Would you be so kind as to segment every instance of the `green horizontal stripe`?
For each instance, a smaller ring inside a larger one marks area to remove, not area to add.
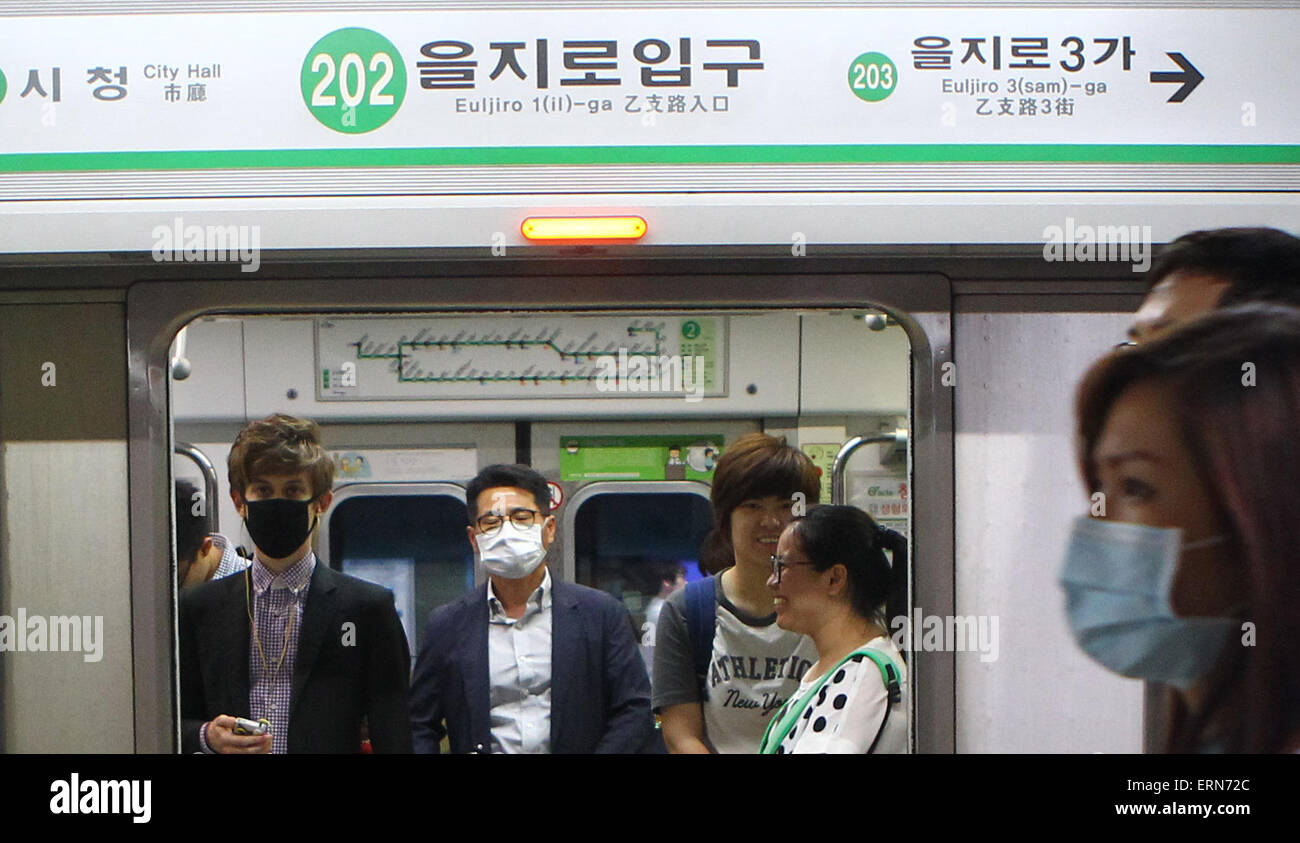
[[[30,153],[0,154],[0,172],[205,170],[210,169],[500,165],[877,163],[992,162],[1246,164],[1300,164],[1300,145],[992,144],[891,144],[887,145],[746,145],[533,147],[251,150],[205,151]]]

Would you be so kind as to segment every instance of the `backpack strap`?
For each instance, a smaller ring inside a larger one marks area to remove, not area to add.
[[[708,699],[707,684],[707,675],[713,647],[713,641],[716,625],[716,577],[711,576],[685,585],[685,617],[689,639],[691,643],[693,663],[702,702]]]
[[[855,656],[860,654],[868,658],[879,668],[887,693],[887,702],[884,718],[867,752],[869,754],[873,752],[882,734],[893,706],[901,701],[901,689],[898,669],[889,656],[864,645],[846,656],[834,667],[823,675],[802,698],[791,698],[769,722],[762,739],[759,750],[760,754],[775,754],[780,744],[794,727],[799,717],[829,678]]]
[[[894,704],[901,701],[901,688],[898,670],[892,659],[888,655],[872,648],[862,647],[854,653],[861,654],[874,662],[880,670],[883,682],[887,691],[889,704]]]
[[[878,651],[864,647],[858,651],[874,662],[880,670],[887,693],[887,701],[885,713],[880,726],[866,754],[873,753],[882,735],[889,716],[890,710],[901,701],[901,689],[897,667],[887,655]]]

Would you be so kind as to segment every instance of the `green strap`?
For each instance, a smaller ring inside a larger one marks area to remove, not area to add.
[[[893,702],[890,684],[896,684],[900,675],[893,661],[886,655],[865,645],[845,656],[834,668],[825,673],[820,679],[804,696],[797,700],[789,700],[769,722],[763,736],[759,750],[759,754],[775,754],[777,749],[797,723],[798,719],[824,684],[841,668],[856,655],[862,655],[870,659],[880,669],[887,695],[887,706]]]

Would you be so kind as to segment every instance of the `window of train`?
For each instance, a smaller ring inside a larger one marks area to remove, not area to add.
[[[626,489],[626,484],[595,484],[588,486],[572,503],[572,542],[576,581],[610,593],[625,605],[637,633],[647,665],[652,665],[656,620],[666,598],[679,587],[702,577],[698,561],[701,545],[712,528],[712,515],[705,486],[701,491],[603,491],[603,485]]]
[[[359,494],[347,485],[336,491],[335,503],[327,513],[327,562],[338,571],[383,585],[393,591],[395,603],[413,654],[416,650],[420,626],[432,609],[456,599],[474,586],[474,557],[465,532],[466,514],[463,494],[395,494],[378,484],[367,484]]]

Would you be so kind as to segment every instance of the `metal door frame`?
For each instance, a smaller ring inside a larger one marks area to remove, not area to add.
[[[819,272],[811,259],[803,271],[736,274],[734,257],[692,263],[692,271],[679,274],[622,273],[603,265],[595,271],[581,259],[563,260],[551,254],[535,259],[566,275],[548,278],[495,275],[432,277],[409,263],[393,261],[385,278],[276,278],[275,263],[265,262],[262,277],[252,281],[235,271],[225,280],[150,281],[133,284],[127,293],[127,321],[132,628],[135,746],[136,752],[175,752],[179,746],[176,625],[169,577],[171,566],[168,521],[171,512],[168,372],[170,344],[181,327],[201,315],[524,312],[717,311],[884,309],[903,326],[911,347],[911,424],[913,435],[913,603],[940,613],[954,613],[954,525],[953,394],[940,382],[951,360],[952,288],[947,276],[925,273]],[[955,747],[955,654],[923,651],[910,667],[926,694],[916,702],[919,752],[952,752]],[[670,271],[673,262],[649,257],[637,264]]]

